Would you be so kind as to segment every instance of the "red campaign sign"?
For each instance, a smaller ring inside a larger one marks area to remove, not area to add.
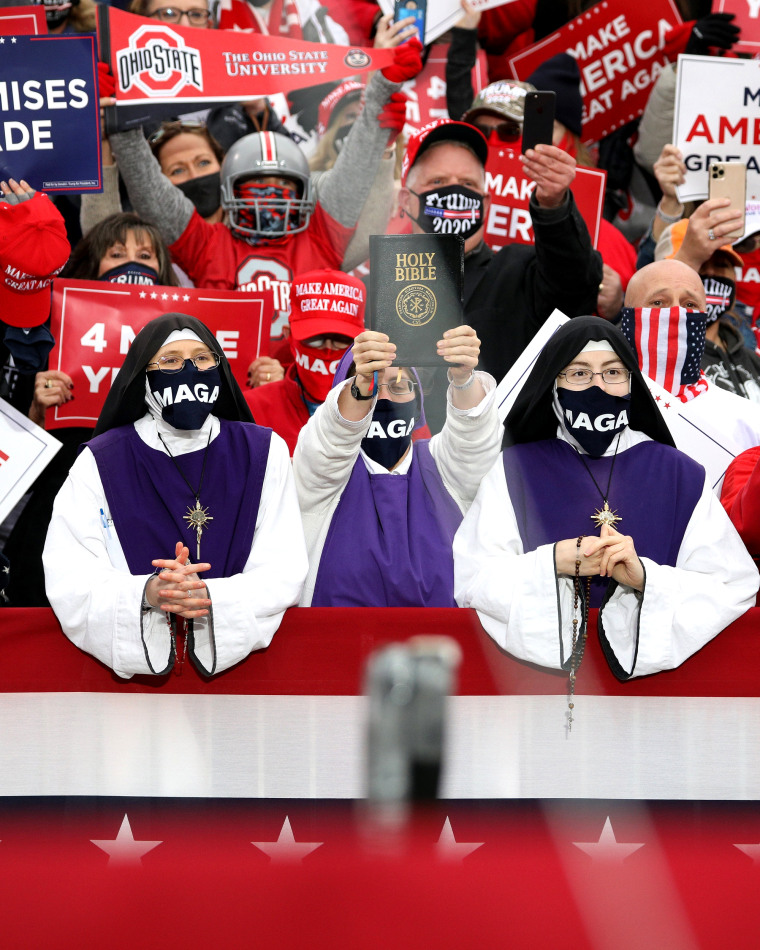
[[[485,228],[485,241],[495,251],[507,244],[534,244],[534,236],[528,207],[530,195],[535,187],[535,183],[525,175],[517,152],[507,148],[491,147],[486,167],[486,187],[491,197]],[[578,209],[585,222],[592,240],[592,244],[596,249],[603,208],[606,172],[579,166],[571,188]]]
[[[0,35],[6,36],[19,35],[44,35],[48,33],[44,9],[43,5],[6,7],[0,9]]]
[[[207,101],[245,101],[369,72],[390,65],[395,57],[392,49],[379,50],[315,43],[275,36],[225,30],[203,30],[181,27],[126,13],[116,7],[101,7],[101,15],[107,15],[110,51],[101,51],[109,60],[117,85],[117,106],[147,100],[156,103]]]
[[[61,279],[53,281],[51,329],[56,342],[50,356],[50,367],[67,373],[73,379],[75,399],[47,413],[46,428],[94,427],[110,387],[136,334],[153,318],[167,313],[178,312],[199,318],[214,333],[231,364],[233,374],[242,388],[246,385],[248,367],[251,361],[267,352],[270,326],[275,311],[272,291],[254,293],[179,287],[145,286]]]
[[[646,3],[633,4],[628,0],[604,0],[552,34],[510,58],[509,64],[513,77],[524,80],[546,60],[561,52],[566,52],[575,57],[579,65],[584,106],[583,140],[588,143],[597,141],[614,130],[641,115],[654,85],[667,59],[663,51],[665,34],[682,21],[673,0],[650,0]]]
[[[740,39],[733,47],[734,52],[743,52],[757,55],[760,51],[760,0],[718,0],[713,12],[733,13],[735,17],[733,24],[741,29]]]
[[[437,43],[432,45],[423,69],[418,76],[403,85],[402,90],[408,97],[406,111],[406,132],[415,131],[438,119],[449,117],[447,112],[445,69],[450,45]],[[486,58],[484,51],[479,50],[475,65],[472,71],[472,83],[474,97],[487,83]]]

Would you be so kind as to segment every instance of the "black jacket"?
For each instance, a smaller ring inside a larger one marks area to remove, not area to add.
[[[740,332],[732,326],[728,320],[723,319],[720,323],[719,334],[725,349],[706,339],[701,366],[710,382],[737,395],[760,403],[760,357],[745,345]]]
[[[480,368],[489,372],[499,381],[511,367],[535,334],[556,307],[570,317],[594,313],[602,274],[602,256],[592,248],[588,231],[570,192],[566,204],[557,209],[542,209],[531,196],[530,210],[535,236],[535,246],[508,245],[495,254],[485,244],[465,258],[464,307],[466,322],[476,330],[481,341]]]

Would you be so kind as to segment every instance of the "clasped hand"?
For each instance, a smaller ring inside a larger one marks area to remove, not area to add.
[[[161,573],[151,578],[146,586],[146,599],[151,606],[158,607],[167,613],[172,612],[186,619],[208,615],[211,603],[204,584],[198,573],[210,570],[210,563],[189,564],[189,549],[180,542],[176,542],[175,559],[158,559],[151,561],[154,567],[161,569]]]
[[[583,540],[578,551],[576,539],[569,539],[558,542],[555,548],[555,561],[558,573],[575,577],[576,553],[579,553],[580,561],[578,572],[580,576],[595,576],[610,577],[620,584],[642,591],[645,577],[643,567],[635,549],[632,537],[621,534],[607,525],[601,525],[600,537],[586,536]]]

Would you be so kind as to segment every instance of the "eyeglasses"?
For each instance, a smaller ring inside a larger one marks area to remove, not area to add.
[[[516,122],[504,121],[495,126],[487,125],[476,122],[470,123],[483,134],[486,139],[490,141],[491,133],[495,132],[498,139],[504,142],[514,142],[520,139],[521,135],[521,128]]]
[[[151,18],[156,18],[166,23],[179,24],[184,15],[191,26],[197,27],[206,26],[213,16],[209,10],[200,8],[193,8],[189,10],[183,10],[173,7],[166,7],[162,8],[158,8],[148,15]]]
[[[624,383],[629,380],[631,373],[629,370],[622,367],[612,367],[600,372],[594,372],[584,369],[575,369],[570,371],[558,373],[558,376],[565,378],[568,385],[574,387],[583,388],[591,385],[595,376],[601,376],[603,381],[609,385],[615,385]]]
[[[184,367],[187,362],[191,362],[197,370],[203,372],[219,366],[221,360],[218,354],[210,352],[204,352],[186,360],[179,357],[171,356],[160,357],[158,360],[147,364],[147,368],[155,365],[161,373],[174,374],[180,372]]]
[[[351,345],[352,341],[348,338],[342,338],[330,336],[324,336],[320,337],[311,337],[302,341],[304,345],[318,349],[322,349],[345,350]]]
[[[148,138],[148,142],[151,147],[154,147],[160,143],[166,138],[175,136],[182,133],[201,134],[206,132],[207,128],[204,123],[191,121],[182,121],[175,120],[165,122],[153,133]]]
[[[412,380],[407,378],[403,378],[399,380],[393,380],[388,383],[378,383],[378,390],[386,386],[392,395],[408,395],[413,393],[417,384]]]

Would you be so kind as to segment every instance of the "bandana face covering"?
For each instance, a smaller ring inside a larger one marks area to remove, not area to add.
[[[628,425],[628,411],[630,407],[630,393],[623,396],[614,395],[605,391],[599,386],[593,385],[584,390],[557,389],[557,396],[564,415],[564,424],[567,430],[592,458],[598,458],[602,456],[611,443],[616,434]]]
[[[176,185],[192,202],[201,217],[208,218],[218,210],[221,204],[221,180],[219,171],[213,173],[188,180]]]
[[[700,376],[700,367],[705,341],[706,313],[678,307],[666,308],[631,308],[625,307],[620,310],[621,317],[620,328],[637,355],[639,365],[643,374],[653,380],[670,393],[678,395],[681,387],[695,384]]]
[[[239,221],[242,225],[263,235],[282,236],[288,231],[288,220],[294,227],[298,227],[299,211],[290,203],[298,200],[297,188],[263,184],[255,181],[249,181],[235,187],[236,197],[252,202],[252,207],[240,209],[237,213]]]
[[[707,325],[711,325],[722,317],[727,311],[731,309],[735,301],[736,286],[735,281],[725,277],[703,276],[702,281],[705,289],[706,299]]]
[[[413,219],[424,232],[434,234],[457,234],[466,238],[479,230],[483,225],[483,196],[467,187],[456,185],[432,190],[418,194],[412,191],[419,200],[419,216]]]
[[[414,428],[416,408],[416,399],[401,403],[386,399],[378,399],[367,436],[362,440],[361,447],[371,459],[389,470],[401,459],[411,442],[411,435]]]
[[[345,351],[328,348],[318,348],[305,345],[294,340],[291,335],[290,344],[297,367],[297,373],[307,397],[312,401],[322,403],[326,399],[332,385],[334,376],[338,365]]]
[[[151,370],[147,372],[148,385],[162,409],[162,419],[176,429],[187,430],[200,429],[211,412],[220,392],[221,378],[218,368],[202,371],[197,370],[188,359],[179,373],[168,374],[158,370]]]
[[[96,280],[103,282],[144,285],[154,285],[159,284],[158,273],[153,267],[133,261],[129,261],[101,274]]]

